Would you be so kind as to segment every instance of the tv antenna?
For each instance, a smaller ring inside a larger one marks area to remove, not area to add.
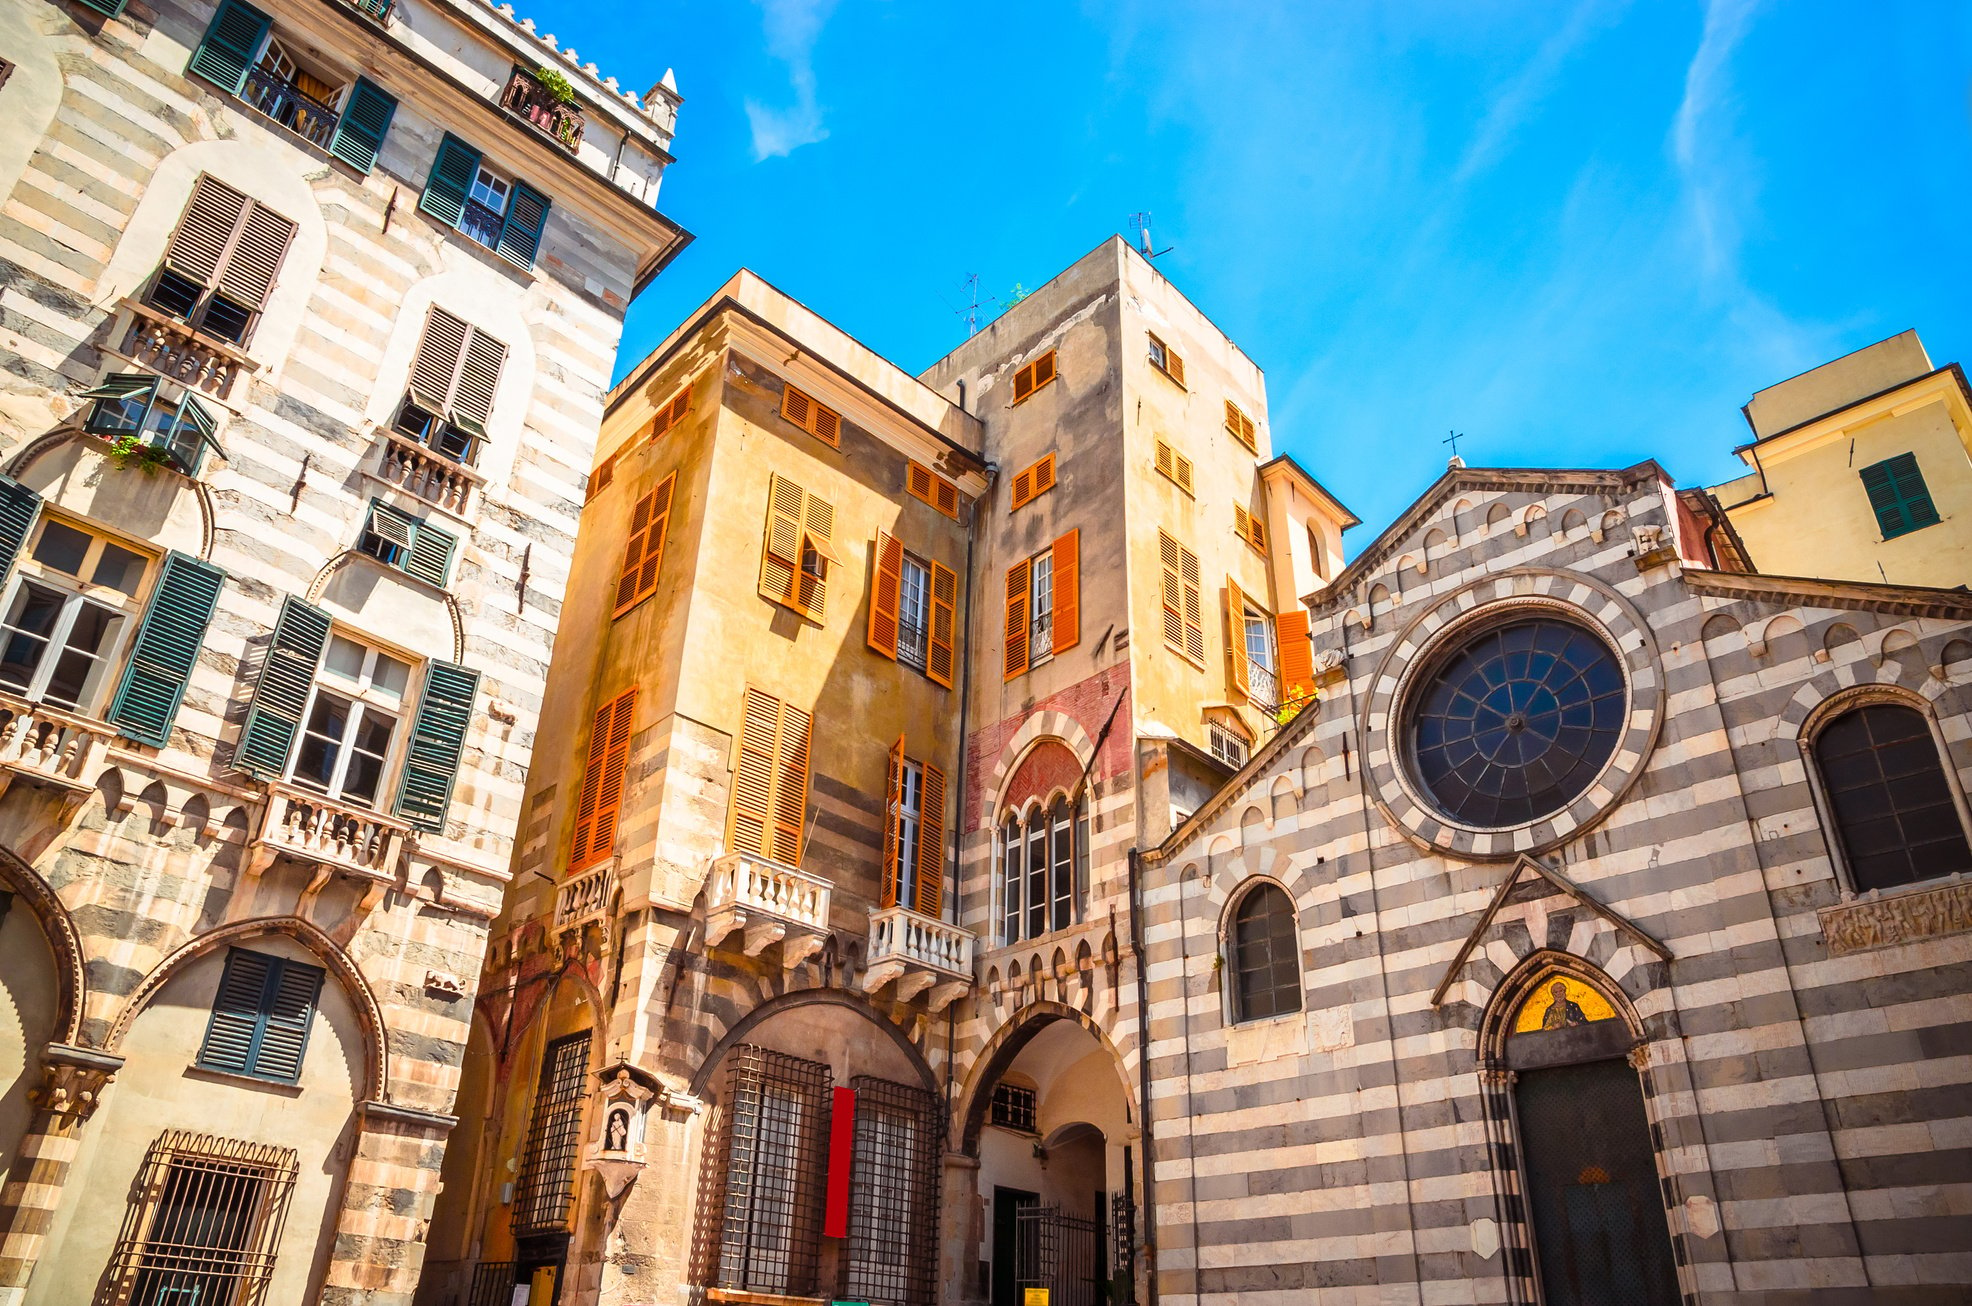
[[[941,292],[934,292],[952,313],[965,321],[968,337],[975,335],[978,329],[981,308],[978,290],[979,273],[967,273],[961,284],[963,304],[955,305]]]
[[[1151,232],[1151,213],[1147,211],[1133,213],[1130,218],[1132,228],[1137,234],[1137,243],[1139,250],[1149,262],[1172,250],[1175,246],[1167,246],[1162,250],[1155,250]]]

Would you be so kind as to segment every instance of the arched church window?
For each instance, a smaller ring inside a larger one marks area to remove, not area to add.
[[[1244,894],[1235,906],[1229,939],[1230,967],[1233,974],[1233,1020],[1239,1022],[1262,1019],[1298,1011],[1302,1004],[1295,908],[1285,891],[1271,883],[1260,883]]]
[[[1079,920],[1086,877],[1086,819],[1080,815],[1078,804],[1059,794],[1051,805],[1032,804],[1023,812],[1007,812],[1000,827],[1002,942],[1011,943],[1068,928]]]
[[[1972,870],[1972,850],[1927,720],[1915,707],[1875,701],[1844,712],[1819,730],[1812,745],[1843,856],[1855,891],[1866,892]]]

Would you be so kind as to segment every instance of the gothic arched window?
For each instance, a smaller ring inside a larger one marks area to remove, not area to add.
[[[1928,722],[1920,710],[1897,703],[1871,702],[1843,713],[1828,722],[1814,737],[1813,751],[1852,886],[1859,893],[1972,870],[1972,849]]]
[[[1234,908],[1228,942],[1230,967],[1233,977],[1233,1020],[1238,1023],[1296,1012],[1302,1007],[1297,918],[1289,896],[1278,885],[1262,882],[1244,894]]]
[[[1008,812],[1002,820],[999,839],[1001,864],[1002,942],[1010,943],[1068,928],[1079,920],[1086,865],[1086,821],[1066,795],[1058,795],[1051,805],[1030,804],[1024,812]]]

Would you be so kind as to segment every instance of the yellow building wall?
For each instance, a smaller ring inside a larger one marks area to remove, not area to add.
[[[1943,587],[1972,582],[1972,433],[1947,373],[1928,384],[1928,396],[1910,406],[1890,402],[1788,435],[1756,448],[1769,497],[1761,498],[1758,472],[1715,489],[1759,570],[1772,574]],[[1858,470],[1907,451],[1914,454],[1940,518],[1938,524],[1884,540]]]

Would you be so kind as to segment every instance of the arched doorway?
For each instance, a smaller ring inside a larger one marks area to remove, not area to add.
[[[964,1146],[978,1161],[976,1198],[981,1208],[980,1285],[991,1306],[1019,1306],[1029,1289],[1047,1289],[1050,1306],[1091,1306],[1100,1301],[1129,1299],[1113,1291],[1116,1279],[1130,1277],[1135,1128],[1130,1099],[1115,1053],[1078,1015],[1040,1012],[1009,1032],[988,1059],[975,1088],[964,1129]]]
[[[1619,991],[1598,972],[1571,957],[1536,958],[1500,991],[1488,1038],[1498,1078],[1511,1086],[1507,1098],[1538,1292],[1541,1306],[1677,1306],[1681,1300],[1669,1226],[1640,1073],[1644,1043],[1639,1026]]]

